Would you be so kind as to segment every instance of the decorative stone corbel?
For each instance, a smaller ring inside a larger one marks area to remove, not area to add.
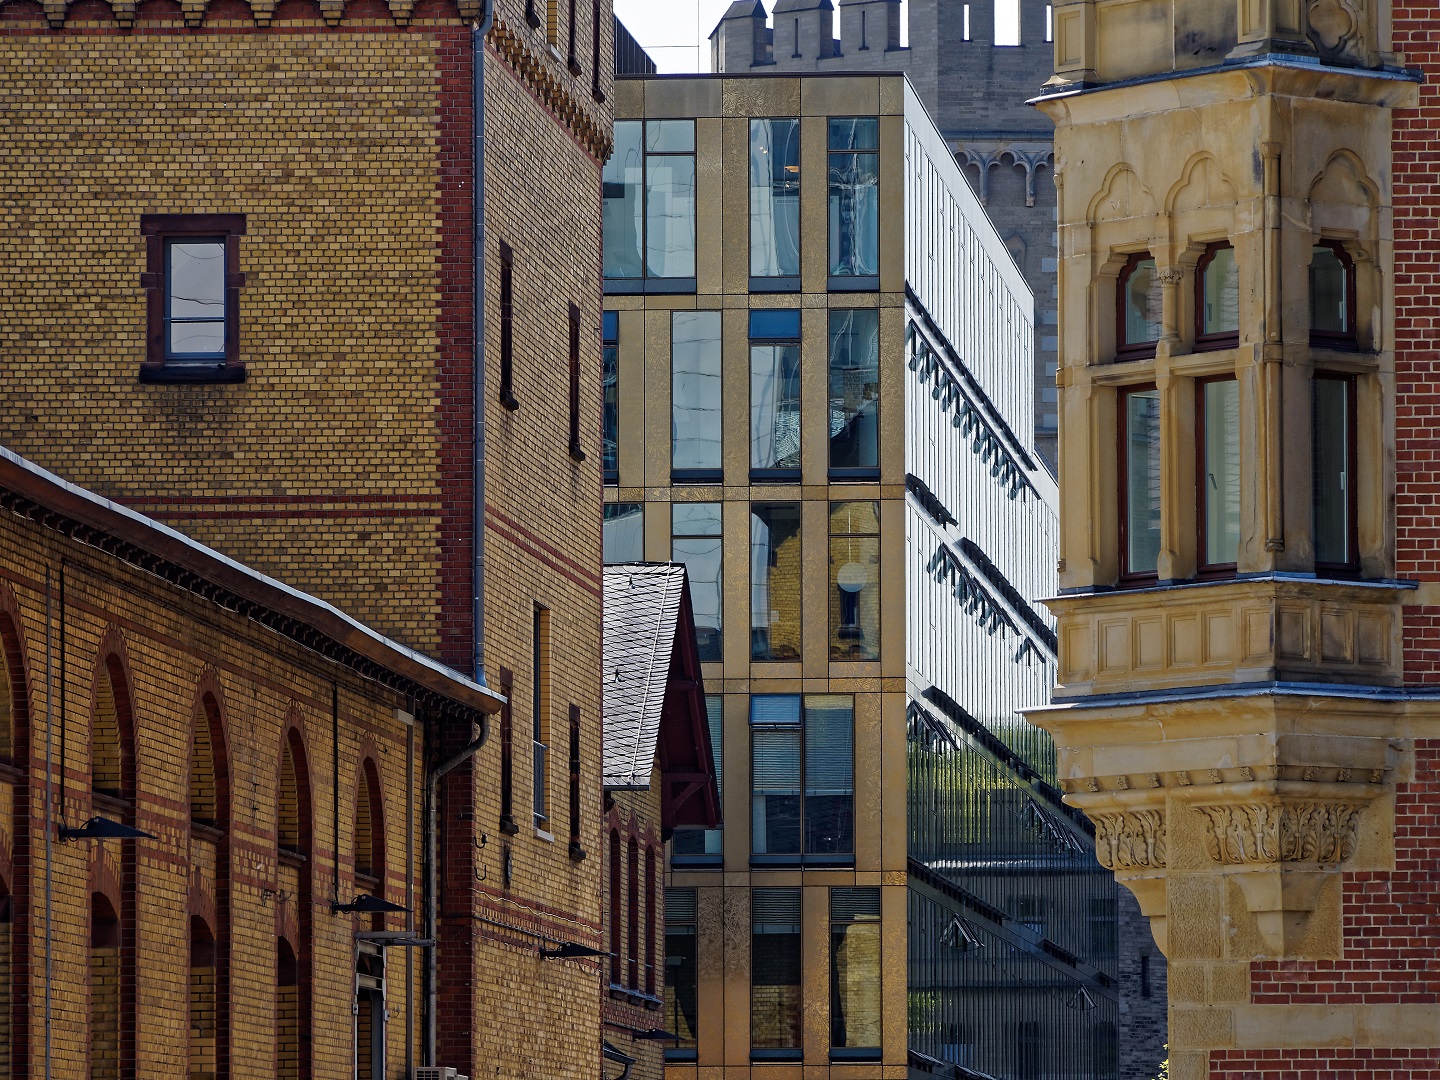
[[[1157,946],[1163,954],[1167,948],[1167,899],[1165,878],[1167,855],[1167,822],[1163,791],[1135,790],[1070,794],[1066,801],[1080,808],[1096,826],[1096,856],[1101,865],[1112,871],[1117,882],[1131,891],[1149,922]]]
[[[337,26],[341,23],[344,13],[344,0],[320,0],[320,9],[322,17],[328,26]]]
[[[63,27],[65,20],[67,8],[67,0],[43,0],[43,10],[50,27],[55,30]]]
[[[201,26],[204,22],[207,0],[182,0],[182,12],[185,24],[188,28],[196,28]]]
[[[250,0],[251,12],[258,26],[268,27],[271,21],[276,4],[276,0]]]
[[[133,27],[136,18],[137,0],[111,0],[111,8],[118,25],[125,30]]]

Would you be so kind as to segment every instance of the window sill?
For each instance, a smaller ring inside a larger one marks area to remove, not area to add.
[[[165,364],[141,364],[139,370],[140,383],[165,384],[232,384],[246,381],[247,373],[245,364],[176,363]]]
[[[828,277],[827,288],[829,292],[879,292],[880,284],[879,275],[865,276],[832,276]]]
[[[654,1011],[660,1009],[663,1005],[663,1001],[657,997],[622,985],[611,983],[608,988],[609,995],[612,999],[625,1001],[633,1005],[642,1006],[649,1010]]]
[[[799,293],[801,289],[801,280],[798,276],[788,277],[757,277],[751,276],[749,280],[749,291],[753,293]]]
[[[534,829],[534,836],[542,841],[553,844],[555,840],[554,834],[544,830],[537,824]]]

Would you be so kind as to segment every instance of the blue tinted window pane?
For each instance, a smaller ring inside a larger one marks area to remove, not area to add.
[[[612,311],[603,312],[602,323],[602,340],[607,343],[618,342],[618,312]]]
[[[833,118],[829,120],[829,150],[878,150],[878,122],[876,118],[870,118]]]
[[[751,273],[755,277],[799,276],[799,124],[797,120],[758,120],[751,120],[750,165]]]
[[[604,276],[608,278],[634,278],[642,275],[643,154],[641,149],[642,121],[617,121],[614,128],[614,151],[604,167],[602,176]]]
[[[798,340],[800,336],[800,314],[798,310],[790,309],[764,309],[750,311],[750,340]]]
[[[798,695],[753,695],[750,700],[752,725],[771,724],[799,724],[801,699]]]

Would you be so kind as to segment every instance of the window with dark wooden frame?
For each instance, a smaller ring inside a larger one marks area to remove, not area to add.
[[[1317,572],[1351,576],[1359,570],[1356,480],[1357,473],[1356,404],[1356,379],[1354,375],[1316,371],[1312,380],[1312,531]]]
[[[1203,577],[1233,576],[1237,567],[1240,530],[1239,392],[1237,381],[1232,375],[1196,381],[1197,575]]]
[[[657,992],[656,967],[655,961],[657,922],[657,862],[655,849],[647,844],[645,856],[645,962],[644,991],[647,996],[655,997]]]
[[[640,890],[639,877],[639,857],[637,841],[632,836],[627,847],[627,947],[626,986],[637,993],[640,987],[639,956],[640,952],[639,923]]]
[[[239,355],[239,293],[245,282],[240,266],[239,238],[246,233],[246,220],[243,214],[198,214],[194,215],[141,215],[141,232],[146,244],[146,269],[140,280],[147,297],[146,354],[138,372],[141,382],[240,382],[246,377]]]
[[[1209,244],[1197,264],[1195,275],[1195,352],[1201,352],[1236,347],[1239,340],[1239,292],[1238,269],[1233,246],[1228,241]]]
[[[513,835],[519,832],[513,813],[513,717],[511,704],[513,696],[513,674],[509,669],[500,668],[500,692],[505,701],[500,712],[500,739],[501,743],[500,780],[500,812],[499,827],[502,833]]]
[[[570,73],[577,76],[581,74],[582,70],[576,51],[576,21],[577,5],[576,0],[569,0],[568,7],[568,44],[567,67]]]
[[[569,417],[569,454],[577,463],[587,460],[580,443],[580,311],[576,304],[570,302],[568,312]]]
[[[570,704],[569,712],[569,857],[576,862],[582,861],[586,854],[580,840],[580,798],[581,794],[580,771],[580,708],[576,705]]]
[[[1355,318],[1356,298],[1355,264],[1341,240],[1322,240],[1314,246],[1309,271],[1310,297],[1310,339],[1312,346],[1350,351],[1359,350]]]
[[[601,84],[601,20],[602,14],[599,0],[594,0],[592,7],[592,97],[598,102],[602,102],[606,99]]]
[[[519,403],[513,391],[513,252],[509,245],[502,241],[499,246],[500,258],[500,318],[501,322],[500,347],[500,384],[498,399],[507,410],[513,411],[519,408]]]
[[[621,889],[622,859],[619,832],[611,829],[609,841],[609,905],[610,985],[620,987],[622,958],[621,941],[622,926]]]
[[[1126,361],[1153,357],[1162,331],[1162,290],[1155,259],[1147,252],[1132,254],[1121,269],[1117,283],[1116,306],[1116,360]]]
[[[1145,584],[1156,580],[1160,542],[1160,427],[1159,392],[1153,385],[1125,389],[1119,392],[1117,465],[1119,496],[1120,579],[1125,584]]]

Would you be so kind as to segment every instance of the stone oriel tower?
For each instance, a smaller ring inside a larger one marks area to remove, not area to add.
[[[1075,0],[1054,6],[1056,78],[1038,105],[1055,120],[1060,232],[1061,539],[1060,660],[1056,705],[1030,715],[1056,736],[1067,797],[1096,822],[1102,858],[1137,895],[1169,960],[1172,1077],[1294,1075],[1302,1060],[1323,1075],[1407,1074],[1440,1055],[1432,1006],[1409,1003],[1403,949],[1425,946],[1406,914],[1426,864],[1414,822],[1425,818],[1435,706],[1410,668],[1412,638],[1425,629],[1405,607],[1426,601],[1396,570],[1424,570],[1397,537],[1397,449],[1396,247],[1407,242],[1392,229],[1392,111],[1415,106],[1417,77],[1393,51],[1390,3],[1347,0],[1146,0],[1125,4]]]

